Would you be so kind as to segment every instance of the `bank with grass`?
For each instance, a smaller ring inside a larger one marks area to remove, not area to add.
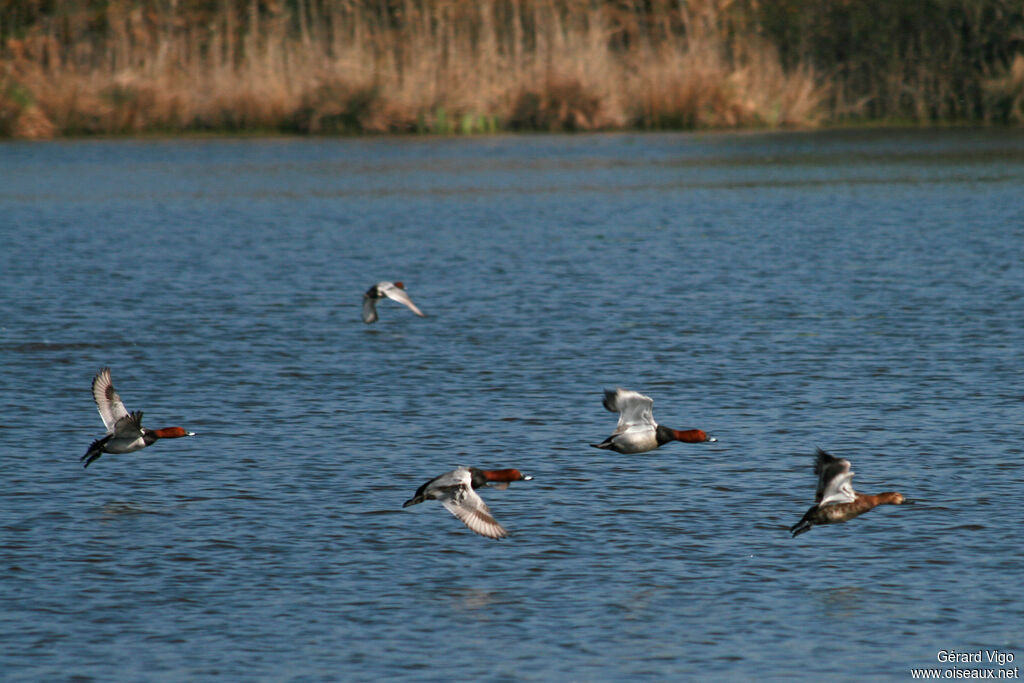
[[[212,132],[475,134],[503,131],[559,131],[809,127],[854,123],[973,124],[1018,124],[1024,121],[1024,3],[1001,0],[925,0],[913,3],[871,0],[857,2],[725,0],[59,0],[48,2],[0,1],[0,137],[35,138],[70,135]]]

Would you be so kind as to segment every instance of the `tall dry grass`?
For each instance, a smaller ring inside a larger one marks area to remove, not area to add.
[[[0,134],[24,136],[194,131],[289,131],[319,133],[396,132],[473,133],[507,129],[572,130],[762,126],[813,126],[823,119],[828,89],[808,65],[784,70],[775,49],[760,39],[727,34],[730,0],[608,2],[576,0],[296,0],[147,1],[111,0],[104,4],[57,0],[60,10],[28,22],[26,31],[8,38],[0,54]]]

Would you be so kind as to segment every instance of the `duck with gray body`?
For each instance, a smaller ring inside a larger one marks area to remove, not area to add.
[[[180,427],[170,427],[152,430],[141,426],[143,411],[128,412],[113,385],[109,368],[103,368],[94,378],[92,385],[93,397],[102,420],[107,430],[107,435],[94,441],[80,459],[86,468],[104,453],[121,454],[138,451],[151,445],[160,439],[194,436],[195,434]]]
[[[677,430],[657,424],[653,417],[653,399],[634,391],[618,388],[614,390],[605,390],[603,405],[608,411],[620,414],[618,424],[612,435],[599,444],[589,444],[595,448],[612,450],[625,454],[641,453],[653,450],[671,441],[690,443],[715,442],[716,438],[710,437],[701,429]]]
[[[508,484],[514,481],[529,480],[533,477],[523,475],[516,469],[486,470],[475,468],[460,467],[456,469],[429,480],[418,488],[413,497],[403,503],[403,508],[418,504],[428,500],[439,500],[446,509],[459,519],[472,531],[486,537],[496,539],[508,537],[508,531],[496,521],[483,499],[476,493],[476,489],[493,484],[497,488],[507,488]]]
[[[376,308],[377,302],[386,297],[403,304],[419,317],[425,317],[424,313],[413,303],[402,282],[395,282],[381,281],[370,288],[363,294],[362,315],[363,322],[369,324],[376,322],[379,318]]]

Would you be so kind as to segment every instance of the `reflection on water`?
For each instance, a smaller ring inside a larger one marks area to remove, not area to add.
[[[449,594],[453,605],[456,610],[467,612],[474,612],[482,609],[494,607],[500,604],[507,599],[498,591],[475,589],[453,589]]]
[[[147,514],[169,514],[169,513],[156,507],[141,504],[125,502],[108,502],[103,504],[102,509],[105,516],[117,516]]]
[[[821,602],[824,618],[829,619],[850,617],[862,610],[882,601],[884,593],[868,591],[862,586],[844,586],[831,589],[810,592]]]
[[[1012,312],[1024,295],[1024,133],[1004,130],[500,137],[484,139],[75,142],[0,146],[0,279],[4,480],[0,481],[1,632],[6,636],[0,667],[12,680],[237,680],[621,680],[898,678],[950,642],[1007,649],[1023,616],[1015,532],[1024,521],[1015,467],[1021,448],[1020,390],[1008,379],[1024,360],[1024,318]],[[512,536],[498,543],[475,536],[439,505],[415,513],[400,506],[423,481],[459,465],[520,468],[535,480],[485,497]],[[77,459],[102,428],[88,389],[93,374],[109,364],[150,424],[186,424],[200,435],[82,466]],[[920,505],[882,510],[791,538],[788,529],[814,500],[810,455],[818,445],[851,460],[862,491],[899,490]],[[720,439],[715,444],[673,444],[637,457],[592,450],[615,424],[601,404],[603,388],[644,390],[667,426],[700,426]],[[404,280],[429,318],[393,313],[370,327],[360,322],[361,295],[373,282]]]

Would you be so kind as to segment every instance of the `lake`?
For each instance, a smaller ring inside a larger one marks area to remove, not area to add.
[[[0,667],[8,681],[292,681],[909,680],[915,668],[1010,670],[1024,660],[1021,541],[1024,487],[1024,130],[987,129],[489,137],[485,138],[96,140],[0,145],[1,388]],[[436,502],[401,508],[421,483],[458,465],[519,469],[536,479],[480,492],[511,537],[498,542],[475,535]],[[816,447],[851,460],[859,492],[900,491],[917,504],[890,506],[792,538],[788,530],[814,502]],[[144,410],[146,427],[183,426],[199,435],[81,466],[79,458],[104,431],[89,390],[93,376],[106,365],[128,410]],[[627,455],[590,448],[613,432],[617,417],[602,407],[602,391],[618,385],[653,397],[655,419],[671,428],[702,428],[719,440]],[[386,299],[373,326],[360,322],[362,292],[379,280],[402,280],[425,319]],[[1004,663],[942,663],[942,652],[1002,652]]]

